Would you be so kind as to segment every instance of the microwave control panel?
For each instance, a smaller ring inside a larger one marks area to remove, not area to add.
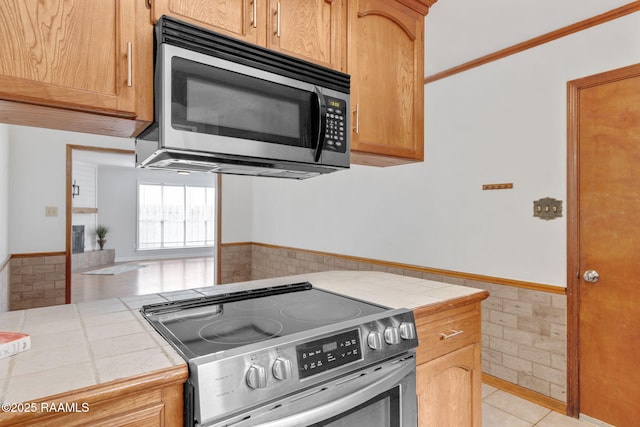
[[[324,149],[335,151],[342,153],[346,152],[347,146],[347,138],[346,134],[347,130],[346,117],[346,101],[339,99],[325,96],[327,111],[326,129]]]

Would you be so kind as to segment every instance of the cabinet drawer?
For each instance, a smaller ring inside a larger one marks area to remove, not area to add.
[[[479,304],[473,304],[429,315],[417,317],[416,322],[419,345],[417,352],[417,365],[429,361],[473,343],[480,342],[480,326],[481,322]]]

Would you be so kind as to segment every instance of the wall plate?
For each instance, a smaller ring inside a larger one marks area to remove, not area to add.
[[[533,202],[533,216],[545,220],[549,220],[562,217],[562,202],[563,201],[548,197]]]

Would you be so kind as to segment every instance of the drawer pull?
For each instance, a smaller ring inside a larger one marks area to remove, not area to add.
[[[452,330],[452,332],[448,334],[442,333],[440,335],[440,339],[443,340],[449,339],[456,336],[461,334],[464,333],[464,330]]]

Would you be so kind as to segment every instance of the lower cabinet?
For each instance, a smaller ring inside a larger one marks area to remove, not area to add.
[[[418,382],[417,387],[419,411],[419,426],[481,426],[481,413],[474,401],[480,397],[475,395],[479,392],[481,377],[481,373],[478,368],[480,355],[480,345],[473,344],[421,365],[417,369]]]
[[[417,308],[415,313],[419,344],[417,355],[418,425],[422,427],[430,426],[443,427],[481,427],[482,422],[481,409],[481,338],[480,331],[481,313],[480,300],[486,298],[487,294],[482,294],[481,299],[473,302],[463,303],[452,308],[440,309],[431,307]]]
[[[0,426],[30,427],[58,426],[73,427],[77,426],[150,427],[173,426],[178,427],[183,425],[183,385],[188,375],[187,366],[181,366],[142,376],[120,380],[54,396],[29,403],[29,407],[34,412],[0,412]]]

